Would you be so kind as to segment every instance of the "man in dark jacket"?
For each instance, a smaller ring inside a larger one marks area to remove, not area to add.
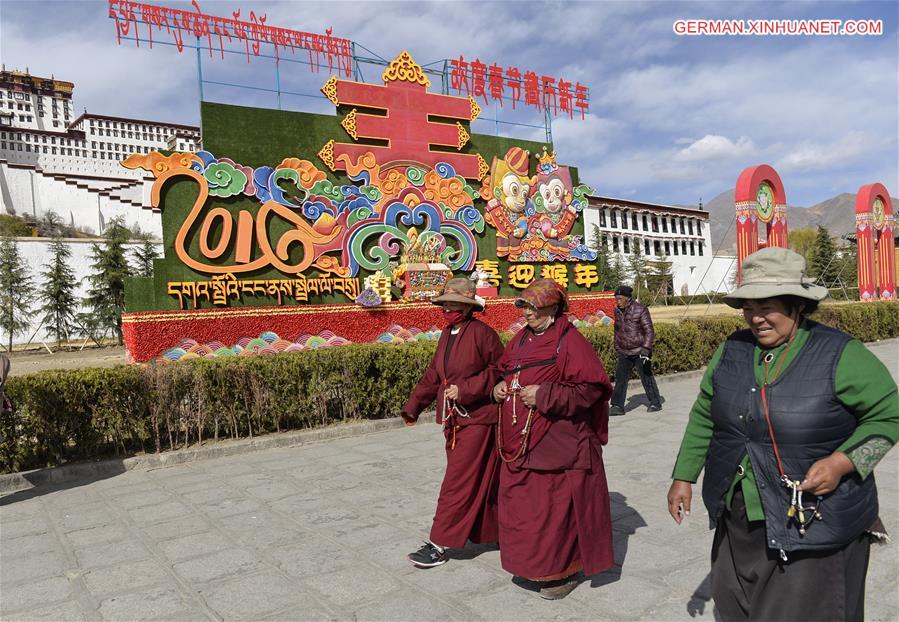
[[[621,285],[615,291],[616,304],[614,329],[615,347],[618,358],[614,390],[611,400],[610,416],[625,415],[624,406],[631,371],[635,366],[650,404],[647,412],[656,412],[662,409],[659,391],[652,373],[651,364],[652,349],[655,335],[649,311],[644,305],[632,299],[632,287]]]

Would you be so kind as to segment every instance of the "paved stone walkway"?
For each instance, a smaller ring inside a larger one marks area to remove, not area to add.
[[[497,549],[473,546],[454,553],[448,565],[426,571],[413,569],[403,557],[426,538],[444,465],[440,429],[430,424],[284,449],[275,449],[153,470],[131,471],[104,479],[22,491],[0,498],[0,617],[5,620],[235,620],[659,620],[714,619],[707,579],[711,539],[706,513],[698,501],[688,522],[678,528],[667,514],[665,498],[672,463],[699,380],[696,376],[659,382],[666,404],[663,413],[647,414],[640,389],[627,416],[613,419],[605,458],[612,498],[617,568],[588,580],[563,601],[549,602],[517,586],[501,568]],[[867,620],[899,619],[899,555],[896,546],[874,548],[868,582]],[[882,516],[893,535],[899,534],[899,452],[893,451],[878,468]],[[899,340],[871,347],[897,375]]]

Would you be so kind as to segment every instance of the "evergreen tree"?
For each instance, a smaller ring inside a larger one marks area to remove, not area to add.
[[[673,289],[673,282],[672,263],[663,253],[656,261],[648,262],[648,266],[647,283],[654,297],[659,293],[663,296],[667,296],[671,294]]]
[[[148,234],[140,235],[141,240],[141,244],[132,251],[132,258],[136,266],[133,276],[142,277],[153,277],[153,260],[160,256],[155,245],[151,240]]]
[[[634,297],[639,298],[641,290],[646,288],[646,278],[649,273],[649,268],[640,244],[638,243],[633,245],[633,252],[628,259],[628,268],[633,281]]]
[[[124,279],[131,275],[131,269],[127,261],[125,245],[129,237],[129,232],[120,218],[114,218],[107,226],[104,232],[104,243],[100,244],[93,243],[91,253],[93,273],[89,277],[90,289],[83,303],[90,310],[83,322],[85,326],[104,331],[113,329],[119,344],[122,345],[122,326],[121,315],[124,310]]]
[[[627,272],[623,264],[619,255],[615,254],[612,258],[609,271],[609,290],[614,291],[619,285],[624,284],[627,280]]]
[[[841,288],[839,292],[833,291],[832,295],[841,298],[845,295],[849,299],[857,299],[858,295],[857,291],[858,287],[858,260],[857,245],[850,243],[838,249],[836,262],[837,266],[837,275],[834,287]]]
[[[836,255],[836,246],[828,231],[825,227],[818,225],[814,245],[811,253],[810,274],[818,279],[819,283],[825,287],[832,287],[839,272],[839,268]]]
[[[43,323],[48,334],[55,337],[57,341],[57,347],[61,347],[63,339],[68,340],[74,324],[77,307],[77,303],[75,295],[76,285],[75,275],[70,266],[71,260],[71,252],[68,246],[59,238],[55,238],[50,244],[49,248],[51,256],[49,261],[41,275],[43,282],[39,298],[42,305],[40,311],[43,315]]]
[[[15,335],[26,333],[30,325],[32,310],[33,285],[26,262],[19,252],[17,244],[13,239],[4,237],[0,242],[0,327],[8,337],[7,348],[11,353],[13,339]]]

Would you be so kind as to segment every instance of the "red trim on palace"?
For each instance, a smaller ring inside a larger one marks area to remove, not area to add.
[[[375,308],[365,308],[350,304],[223,308],[123,313],[123,336],[127,351],[135,362],[146,362],[177,346],[183,339],[190,338],[202,343],[218,341],[230,346],[243,337],[254,338],[267,331],[272,331],[285,340],[295,341],[304,334],[317,335],[326,330],[355,343],[373,342],[394,323],[407,329],[416,328],[425,331],[436,325],[442,329],[442,320],[439,308],[429,303],[390,302]],[[489,299],[485,312],[477,314],[480,319],[498,331],[503,331],[521,318],[520,310],[514,306],[514,297]],[[614,316],[614,299],[612,293],[572,294],[569,299],[570,313],[578,319],[600,311],[610,316]]]

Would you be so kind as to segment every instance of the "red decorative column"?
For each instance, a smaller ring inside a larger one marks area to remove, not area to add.
[[[737,235],[738,283],[741,279],[741,267],[744,259],[759,249],[758,222],[766,224],[767,241],[766,246],[788,247],[788,238],[785,191],[778,173],[770,165],[757,165],[743,170],[738,179],[735,188],[735,211]]]
[[[885,300],[896,300],[895,224],[891,197],[883,184],[876,183],[864,186],[859,189],[856,199],[856,229],[858,249],[858,271],[859,297],[861,301],[872,301],[879,298]]]

